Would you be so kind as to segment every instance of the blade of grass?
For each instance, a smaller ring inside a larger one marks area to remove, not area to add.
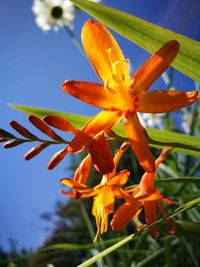
[[[167,220],[167,219],[172,218],[187,210],[199,205],[200,205],[200,197],[198,198],[193,200],[183,205],[177,209],[172,213],[167,216],[157,220],[151,224],[146,226],[142,229],[134,234],[132,234],[120,241],[112,246],[101,252],[96,256],[91,258],[83,263],[77,266],[78,267],[87,267],[89,266],[98,260],[98,259],[103,257],[107,255],[133,239],[135,236],[144,231],[148,229],[152,226],[160,223]]]
[[[159,49],[163,44],[169,40],[175,40],[179,41],[180,45],[180,51],[172,65],[173,67],[182,72],[189,77],[200,83],[200,43],[196,41],[177,33],[159,26],[137,17],[109,7],[103,5],[88,1],[84,0],[70,0],[80,8],[124,37],[140,46],[151,53],[153,53]]]
[[[189,155],[196,156],[200,156],[200,138],[198,137],[190,136],[173,132],[157,130],[158,129],[146,129],[149,139],[149,145],[153,147],[159,148],[163,148],[165,146],[173,146],[173,151],[177,152],[181,152]],[[89,119],[89,117],[62,112],[52,110],[33,107],[25,106],[24,105],[10,104],[11,107],[17,110],[24,112],[28,114],[32,114],[40,117],[44,117],[45,115],[49,114],[62,117],[62,118],[66,119],[77,128],[81,128]],[[125,137],[123,126],[119,124],[113,129],[116,133],[123,138]]]

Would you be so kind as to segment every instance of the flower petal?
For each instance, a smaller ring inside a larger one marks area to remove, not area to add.
[[[114,125],[118,123],[122,116],[121,112],[117,111],[102,111],[92,118],[85,124],[81,130],[74,138],[70,143],[69,146],[69,152],[74,153],[78,151],[87,147],[94,139],[93,137],[103,131],[110,130]]]
[[[114,232],[115,231],[119,231],[123,229],[132,219],[137,213],[141,206],[140,202],[136,201],[131,201],[133,202],[127,202],[120,206],[117,210],[113,217],[113,218],[111,222],[111,226]]]
[[[67,178],[61,179],[61,183],[68,186],[68,187],[72,188],[76,191],[82,194],[83,194],[84,194],[84,197],[88,197],[92,196],[96,194],[94,190],[93,189],[86,186],[74,180]],[[81,199],[82,197],[82,196],[81,194]]]
[[[115,167],[114,168],[112,172],[107,175],[107,179],[110,180],[116,173],[117,166],[119,161],[124,153],[128,148],[129,146],[129,144],[126,140],[120,147],[117,151],[113,159]]]
[[[82,29],[82,41],[84,49],[89,59],[101,80],[106,83],[108,78],[112,77],[113,71],[113,64],[119,63],[121,64],[117,64],[118,73],[123,73],[125,78],[129,77],[127,66],[124,56],[116,41],[109,31],[104,27],[101,23],[92,21],[93,20],[88,20],[84,25]]]
[[[112,178],[107,182],[107,185],[116,185],[121,186],[125,185],[127,181],[130,174],[130,171],[128,170],[124,170],[118,173]]]
[[[97,139],[90,144],[88,148],[91,156],[93,160],[94,164],[96,170],[101,173],[104,174],[111,173],[114,168],[114,164],[111,150],[109,146],[107,141],[105,139],[104,134],[101,134]]]
[[[151,153],[150,149],[148,145],[148,141],[143,128],[140,123],[136,113],[132,114],[126,114],[123,121],[124,122],[125,130],[127,136],[133,150],[140,164],[145,171],[150,172],[154,172],[155,170],[155,166],[154,159]]]
[[[174,111],[182,108],[192,104],[200,98],[200,93],[196,91],[190,92],[184,92],[168,90],[166,91],[159,90],[155,90],[150,92],[141,94],[139,98],[139,101],[137,109],[138,112],[153,113],[157,113]]]
[[[168,219],[167,220],[168,223],[171,227],[168,231],[169,234],[174,234],[176,231],[176,224],[172,218]],[[163,217],[167,217],[168,215],[168,213],[164,208],[161,203],[161,201],[156,202],[158,203],[158,206],[160,211],[163,216]],[[163,202],[163,199],[162,200]]]
[[[160,49],[143,64],[132,77],[133,82],[131,88],[134,94],[135,93],[139,93],[143,91],[146,91],[152,84],[169,66],[172,62],[176,56],[179,50],[180,45],[179,44],[176,40],[171,40],[163,45]]]
[[[69,80],[68,80],[63,83],[62,87],[63,91],[85,102],[94,106],[102,108],[111,110],[115,109],[120,109],[122,105],[122,103],[121,98],[117,95],[119,94],[113,94],[109,91],[104,88],[105,87],[96,83],[88,82],[84,82]]]
[[[87,179],[90,172],[92,159],[91,158],[90,154],[88,154],[81,162],[79,166],[76,170],[74,176],[74,180],[82,184],[86,184]]]
[[[161,191],[155,190],[153,193],[149,194],[145,192],[143,192],[139,191],[135,196],[134,194],[134,198],[138,200],[139,201],[145,202],[148,201],[159,200],[163,198],[163,195],[159,192]],[[144,194],[146,193],[146,195]]]
[[[94,200],[93,206],[92,213],[94,216],[98,215],[100,216],[104,216],[105,213],[109,214],[113,212],[114,206],[114,195],[112,191],[111,187],[107,186],[104,186],[99,192],[96,196]]]
[[[146,202],[145,200],[144,204],[145,218],[147,224],[151,224],[152,223],[155,221],[156,221],[156,201],[148,201]],[[157,233],[157,226],[156,224],[152,226],[149,229],[149,231],[152,237],[155,238]]]
[[[90,172],[92,159],[91,158],[90,154],[88,154],[81,162],[79,166],[76,170],[74,176],[74,180],[79,182],[80,183],[85,185],[86,183]],[[79,199],[81,197],[81,193],[78,192],[74,189],[73,188],[73,193],[76,199]]]

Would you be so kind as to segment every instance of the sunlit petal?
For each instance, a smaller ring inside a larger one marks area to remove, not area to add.
[[[149,194],[148,193],[140,191],[134,196],[134,199],[137,199],[139,201],[149,201],[158,200],[163,198],[163,195],[159,192],[161,191],[155,190],[153,193]],[[146,195],[144,194],[146,193]]]
[[[117,185],[121,186],[125,185],[127,181],[130,174],[130,171],[128,170],[124,170],[120,172],[119,172],[112,178],[106,183],[109,185]]]
[[[90,188],[85,185],[82,184],[72,179],[68,178],[62,178],[60,182],[65,185],[67,185],[67,186],[76,190],[80,192],[89,191],[94,190]]]
[[[104,186],[99,192],[95,198],[94,200],[93,207],[92,211],[93,215],[103,214],[105,212],[108,214],[112,213],[112,212],[114,208],[114,195],[112,191],[112,188],[108,186]]]
[[[84,82],[69,80],[68,80],[63,83],[62,87],[64,91],[65,92],[85,102],[94,106],[102,108],[111,110],[115,109],[120,109],[122,105],[122,103],[121,99],[118,94],[113,94],[109,91],[104,88],[105,87],[96,83],[88,82]]]
[[[90,154],[88,154],[81,162],[79,166],[76,170],[74,176],[74,181],[76,181],[84,185],[86,184],[88,177],[90,172],[92,159],[91,158]],[[73,189],[73,193],[76,199],[79,199],[81,197],[81,193]]]
[[[113,64],[121,63],[117,65],[118,73],[124,73],[124,79],[129,76],[126,62],[123,54],[116,41],[109,31],[104,27],[101,23],[92,21],[93,20],[88,20],[84,25],[82,29],[82,41],[84,49],[89,59],[101,80],[106,83],[109,77],[112,77],[113,71]]]
[[[170,90],[164,91],[160,90],[156,90],[150,92],[141,94],[139,98],[139,101],[137,109],[138,112],[153,113],[158,113],[174,111],[190,105],[199,99],[200,95],[199,92],[195,91],[191,92],[183,92]]]
[[[155,165],[154,160],[149,147],[148,145],[148,141],[143,128],[140,123],[136,113],[132,115],[127,114],[124,118],[123,123],[124,121],[125,131],[127,136],[133,150],[138,160],[145,171],[150,172],[154,172],[155,170]]]
[[[172,62],[176,56],[179,50],[179,46],[180,46],[178,42],[174,40],[172,40],[163,45],[160,49],[143,64],[132,77],[133,82],[131,88],[131,89],[135,94],[144,91],[146,91],[152,84],[169,66]]]
[[[115,111],[102,111],[92,118],[85,124],[81,130],[74,138],[70,143],[69,146],[69,150],[73,153],[78,151],[86,147],[90,144],[90,142],[94,141],[93,137],[98,134],[102,132],[110,129],[117,123],[118,123],[122,116],[121,112]]]
[[[107,175],[108,180],[110,180],[110,178],[112,178],[116,173],[117,166],[119,161],[124,153],[128,148],[129,146],[129,144],[126,140],[120,147],[117,151],[115,155],[113,160],[114,162],[115,167],[114,168],[112,172]]]
[[[123,229],[132,219],[137,213],[141,206],[141,204],[137,201],[133,201],[131,202],[127,202],[120,206],[117,210],[113,217],[112,221],[111,222],[111,226],[114,231],[119,231]]]

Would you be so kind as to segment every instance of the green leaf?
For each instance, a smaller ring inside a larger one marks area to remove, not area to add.
[[[149,22],[137,17],[112,8],[103,5],[88,1],[84,0],[70,0],[77,6],[110,28],[126,38],[135,43],[149,52],[152,53],[156,52],[163,44],[169,40],[177,40],[180,44],[180,51],[177,56],[172,66],[194,80],[200,83],[200,42],[191,39],[182,35]]]
[[[149,146],[157,148],[162,148],[169,145],[173,147],[173,151],[178,152],[184,153],[193,156],[200,156],[200,138],[183,134],[173,132],[157,130],[158,129],[146,129],[149,139]],[[26,106],[22,105],[10,104],[11,107],[17,110],[24,112],[28,114],[32,114],[41,117],[43,117],[48,114],[59,116],[68,120],[73,126],[77,128],[81,128],[90,118],[82,115],[73,114],[46,109]],[[124,129],[122,125],[118,124],[117,126],[113,128],[116,134],[120,135],[121,137],[125,137]]]

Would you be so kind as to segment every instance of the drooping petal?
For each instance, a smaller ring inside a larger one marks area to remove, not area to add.
[[[70,143],[69,146],[69,151],[73,153],[85,148],[90,144],[90,142],[94,141],[94,136],[104,131],[111,129],[114,125],[118,123],[122,116],[121,112],[117,111],[102,111],[88,121]]]
[[[86,184],[88,176],[90,172],[92,159],[91,158],[90,154],[88,154],[81,162],[79,166],[76,170],[74,176],[74,180],[82,184]]]
[[[145,201],[144,204],[145,219],[147,224],[150,224],[154,222],[155,220],[156,222],[156,201]],[[149,228],[149,231],[152,237],[155,238],[157,233],[157,225],[155,224]]]
[[[150,172],[154,172],[155,170],[155,165],[154,160],[149,147],[148,145],[148,141],[143,128],[140,123],[136,113],[132,114],[125,114],[123,122],[124,122],[125,130],[127,136],[133,150],[140,164],[145,171]]]
[[[114,164],[111,150],[109,146],[107,141],[105,139],[104,134],[102,134],[96,138],[89,146],[88,148],[94,163],[95,169],[99,172],[103,174],[111,173],[114,167]]]
[[[176,224],[172,218],[171,218],[167,219],[167,221],[168,223],[171,227],[168,232],[168,233],[173,234],[176,232]],[[161,203],[161,201],[158,201],[157,203],[160,211],[163,216],[163,217],[167,217],[168,216],[168,212],[165,210]],[[163,199],[162,200],[163,202]]]
[[[166,43],[152,56],[141,66],[133,76],[132,79],[133,80],[131,88],[132,92],[135,94],[142,92],[142,91],[146,91],[152,84],[169,66],[172,62],[176,56],[179,50],[180,45],[179,44],[176,40],[171,40]]]
[[[72,188],[80,193],[84,194],[86,196],[84,197],[88,197],[86,195],[92,196],[91,195],[92,192],[92,195],[95,195],[95,193],[93,189],[88,187],[87,186],[80,183],[74,180],[67,178],[62,178],[60,182],[65,185],[66,185],[71,188]]]
[[[136,201],[131,201],[133,202],[127,202],[123,204],[119,207],[115,213],[111,222],[111,226],[114,232],[115,231],[119,231],[126,227],[126,226],[132,219],[137,213],[139,210],[141,206],[140,202]]]
[[[126,62],[123,54],[116,41],[109,31],[104,27],[101,23],[92,21],[93,20],[88,20],[84,25],[82,29],[82,41],[84,49],[89,59],[101,80],[106,83],[108,79],[112,77],[113,71],[113,64],[120,63],[117,66],[118,73],[122,73],[124,76],[124,80],[128,79],[129,76]]]
[[[90,172],[92,159],[91,158],[90,154],[88,154],[81,162],[79,166],[76,170],[74,176],[74,180],[79,182],[80,183],[85,185],[86,183]],[[81,193],[78,192],[74,189],[73,188],[73,193],[76,199],[79,199],[81,197]]]
[[[139,96],[139,101],[137,109],[138,112],[153,113],[158,113],[174,111],[190,105],[196,101],[200,98],[200,93],[196,91],[190,92],[183,92],[170,90],[164,91],[160,90],[156,90],[150,92],[144,93]]]
[[[84,82],[69,80],[68,80],[63,83],[62,87],[63,91],[91,105],[109,110],[120,109],[122,105],[122,103],[121,99],[118,94],[113,94],[109,91],[104,88],[104,86],[91,82]]]
[[[119,172],[107,182],[107,185],[116,185],[121,186],[125,185],[127,181],[130,174],[130,171],[128,170],[124,170],[120,172]]]
[[[138,199],[136,200],[144,202],[148,201],[159,200],[163,198],[163,196],[160,192],[159,190],[155,190],[153,193],[149,194],[145,192],[141,191],[139,191],[135,196],[134,194],[134,199]]]

